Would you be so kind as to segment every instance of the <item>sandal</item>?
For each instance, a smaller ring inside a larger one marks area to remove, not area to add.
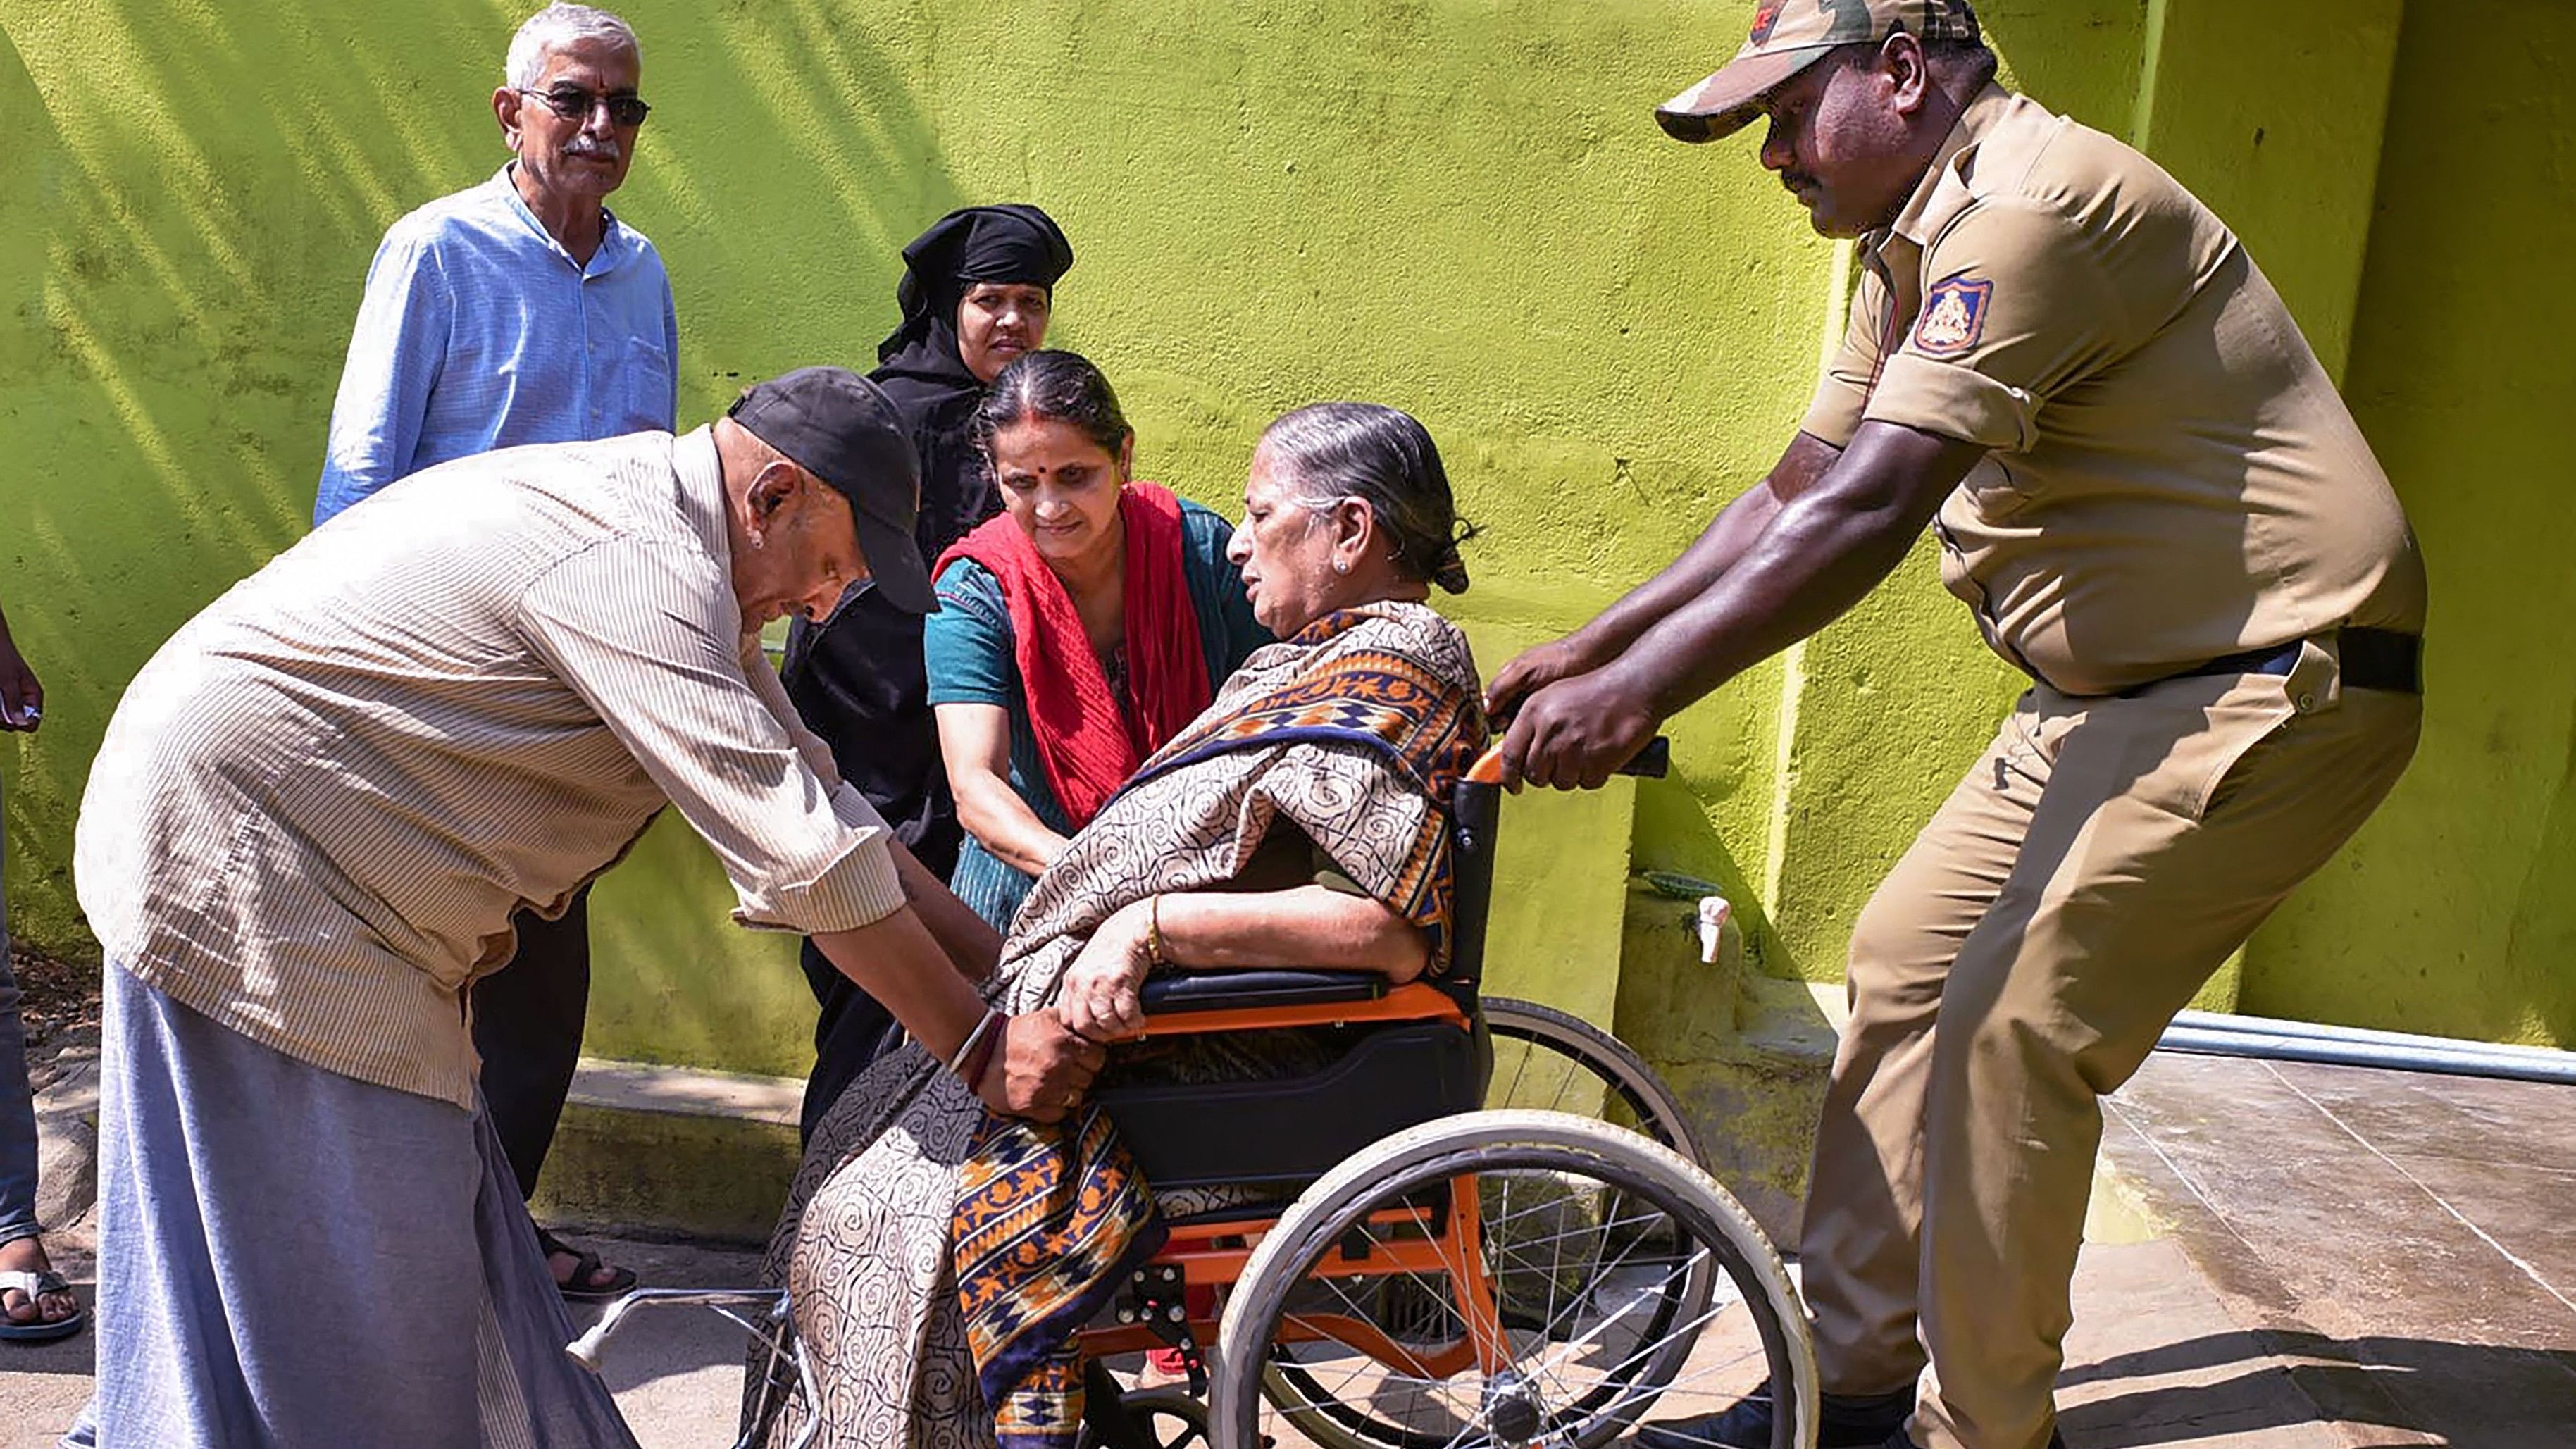
[[[6,1318],[4,1310],[0,1310],[0,1341],[30,1343],[50,1342],[71,1336],[85,1324],[88,1312],[76,1304],[73,1313],[60,1320],[19,1323]],[[38,1304],[45,1295],[71,1293],[70,1284],[54,1271],[0,1270],[0,1295],[12,1290],[25,1294],[30,1304]]]
[[[537,1235],[551,1275],[553,1257],[558,1254],[575,1257],[576,1263],[570,1278],[557,1284],[560,1295],[569,1302],[602,1302],[622,1295],[634,1286],[637,1280],[633,1271],[623,1267],[609,1269],[609,1276],[603,1284],[593,1282],[607,1266],[597,1252],[574,1248],[558,1239],[544,1227],[538,1226]]]

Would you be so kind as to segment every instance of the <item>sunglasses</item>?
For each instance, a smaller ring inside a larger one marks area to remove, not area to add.
[[[650,107],[634,93],[597,94],[579,86],[563,85],[544,91],[514,86],[520,94],[539,100],[561,118],[586,121],[600,106],[605,106],[614,125],[624,128],[638,127],[649,115]]]

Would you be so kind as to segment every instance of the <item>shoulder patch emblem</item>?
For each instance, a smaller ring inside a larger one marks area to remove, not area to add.
[[[1946,356],[1967,351],[1979,342],[1993,285],[1989,280],[1954,277],[1936,284],[1927,295],[1912,337],[1916,350],[1929,355]]]

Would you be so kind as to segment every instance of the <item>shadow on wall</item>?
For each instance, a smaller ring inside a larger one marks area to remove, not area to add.
[[[17,640],[49,684],[47,729],[15,744],[9,803],[11,921],[22,934],[59,950],[85,947],[64,859],[87,765],[124,683],[176,626],[306,532],[331,404],[369,259],[386,225],[411,208],[484,179],[507,158],[488,106],[513,26],[533,5],[437,0],[391,9],[306,0],[214,8],[157,0],[100,0],[76,6],[0,2],[0,222],[12,239],[0,261],[0,446],[11,461],[0,538],[0,586]],[[624,7],[643,38],[655,111],[618,210],[657,241],[672,265],[685,339],[682,421],[708,414],[739,386],[732,374],[822,356],[865,362],[891,319],[898,246],[957,197],[928,121],[887,53],[810,7],[707,15],[675,3]],[[690,861],[647,894],[712,937],[728,936],[720,882]]]

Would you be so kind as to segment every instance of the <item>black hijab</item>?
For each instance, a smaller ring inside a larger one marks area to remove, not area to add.
[[[954,320],[966,290],[980,282],[1031,284],[1051,289],[1073,263],[1073,253],[1065,234],[1045,212],[1029,204],[966,207],[946,215],[903,249],[906,271],[897,288],[902,321],[879,345],[880,366],[872,375],[902,402],[930,403],[937,394],[971,392],[980,395],[984,386],[963,363]]]

